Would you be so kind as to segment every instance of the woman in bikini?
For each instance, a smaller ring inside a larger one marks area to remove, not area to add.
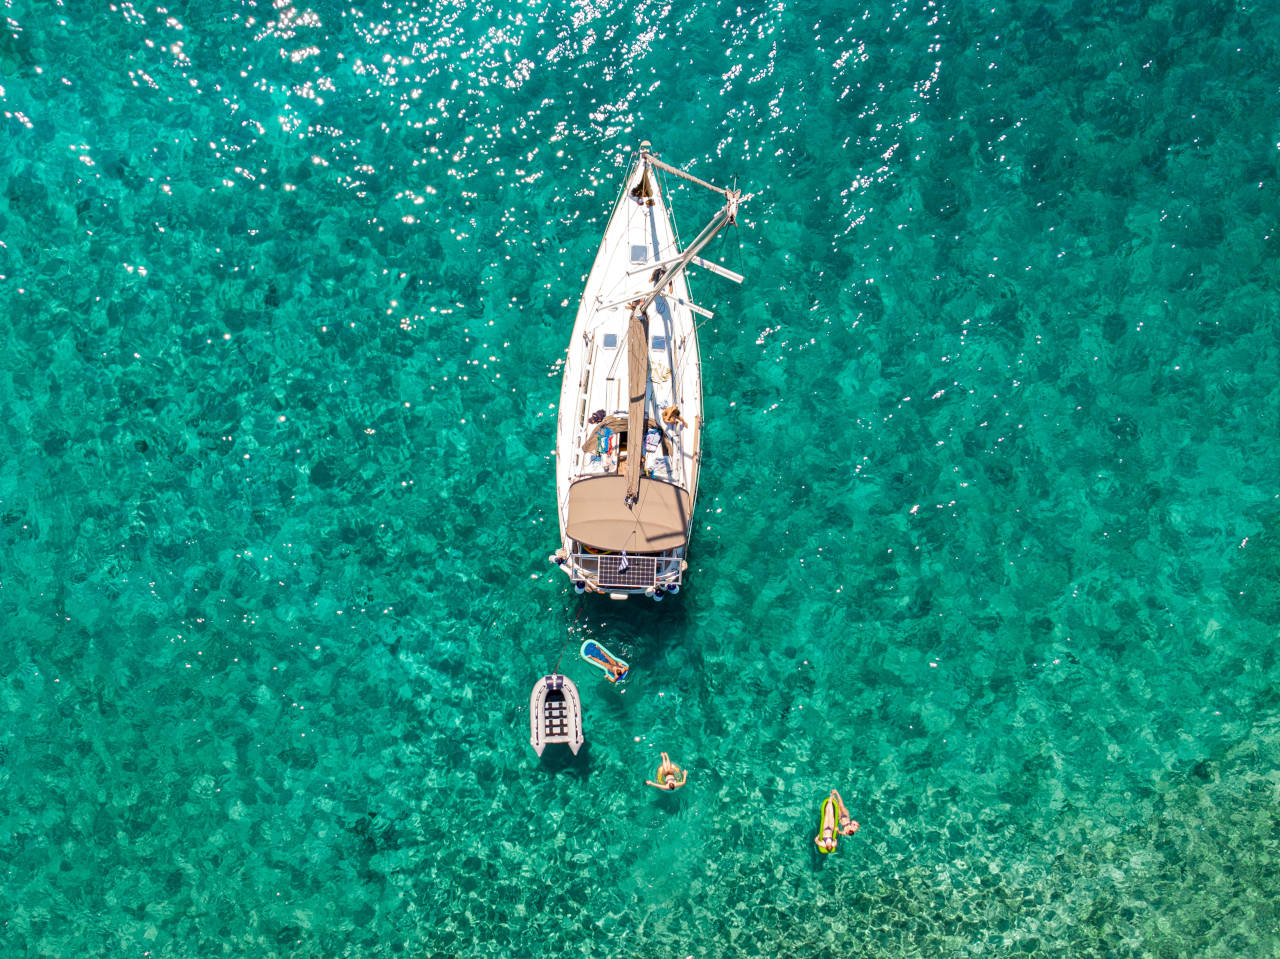
[[[674,790],[684,785],[687,780],[687,773],[671,761],[667,753],[661,752],[662,761],[657,770],[656,774],[657,782],[646,779],[646,784],[664,790]]]
[[[858,822],[852,819],[837,790],[833,789],[831,792],[831,796],[839,812],[839,830],[841,835],[850,836],[857,832],[860,827]]]
[[[611,682],[616,683],[625,678],[630,668],[622,664],[601,650],[601,655],[590,654],[590,660],[599,665],[606,671]]]
[[[820,850],[826,853],[832,852],[836,849],[837,843],[836,833],[837,831],[835,803],[823,803],[823,816],[819,834],[814,840]]]

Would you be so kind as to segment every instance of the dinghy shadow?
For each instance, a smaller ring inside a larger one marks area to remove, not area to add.
[[[590,744],[584,744],[576,756],[566,748],[548,748],[539,759],[536,767],[538,771],[551,776],[564,775],[586,782],[590,779],[594,766]]]

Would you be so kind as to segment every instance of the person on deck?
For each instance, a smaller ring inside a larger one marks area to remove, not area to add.
[[[646,784],[664,790],[674,790],[683,786],[687,780],[687,773],[671,761],[667,753],[661,752],[662,761],[657,770],[656,774],[657,782],[646,779]]]

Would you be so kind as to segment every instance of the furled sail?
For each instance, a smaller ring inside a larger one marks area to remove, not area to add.
[[[645,444],[644,432],[645,416],[645,403],[648,387],[649,368],[648,361],[648,314],[635,309],[631,314],[628,329],[628,379],[629,389],[627,481],[626,505],[631,506],[638,500],[640,482],[643,468]]]

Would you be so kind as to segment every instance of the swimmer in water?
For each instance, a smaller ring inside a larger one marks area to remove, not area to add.
[[[674,790],[683,786],[687,780],[687,773],[671,761],[667,753],[661,752],[662,761],[657,770],[656,774],[657,782],[646,779],[646,784],[662,790]]]
[[[857,832],[860,827],[858,822],[852,819],[837,790],[833,789],[831,792],[831,796],[839,812],[839,830],[841,835],[846,836],[850,836]]]

